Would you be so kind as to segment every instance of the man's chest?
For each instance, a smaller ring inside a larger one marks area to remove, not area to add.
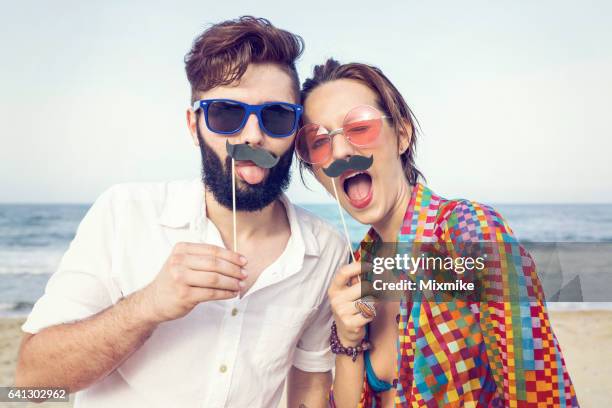
[[[171,387],[175,396],[186,401],[202,401],[203,406],[223,406],[226,399],[254,398],[273,393],[275,388],[281,385],[291,364],[298,340],[319,305],[326,288],[324,275],[317,274],[319,257],[308,257],[289,242],[262,241],[239,249],[247,258],[250,283],[246,296],[223,301],[201,303],[183,318],[161,324],[145,344],[117,369],[127,383],[140,394],[163,400]],[[185,228],[143,229],[121,234],[113,249],[112,272],[113,278],[124,296],[146,285],[155,278],[175,245],[180,242],[195,242],[225,246],[220,237],[209,231]]]
[[[287,253],[289,236],[283,237],[267,240],[253,240],[247,244],[240,246],[239,252],[246,257],[247,263],[244,268],[248,275],[245,281],[246,286],[241,291],[241,296],[244,296],[255,284],[261,276],[267,269],[292,268],[291,262],[296,262],[296,259],[285,259],[290,258]]]
[[[135,391],[161,401],[170,395],[189,401],[201,401],[203,406],[223,406],[227,398],[239,399],[245,396],[256,398],[261,394],[269,395],[282,381],[269,381],[270,377],[285,378],[292,361],[296,346],[306,321],[315,309],[298,305],[282,293],[273,298],[260,292],[251,297],[199,304],[192,312],[182,318],[162,324],[143,345],[118,368],[119,373]]]

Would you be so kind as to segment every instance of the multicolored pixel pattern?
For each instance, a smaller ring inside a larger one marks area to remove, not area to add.
[[[459,300],[438,303],[406,299],[401,302],[398,329],[398,357],[396,372],[395,407],[515,407],[519,408],[578,407],[578,402],[563,359],[559,345],[552,331],[546,310],[543,293],[532,258],[517,242],[512,231],[501,216],[490,207],[466,200],[446,200],[436,195],[422,184],[417,184],[413,189],[410,201],[397,242],[450,242],[455,245],[465,242],[490,242],[503,243],[495,255],[498,272],[490,275],[496,282],[490,282],[493,289],[504,292],[505,298],[520,299],[512,302],[470,302]],[[380,396],[373,392],[364,374],[364,385],[359,408],[381,407]],[[365,237],[363,242],[375,243],[380,239],[372,228]],[[358,259],[369,254],[356,251]],[[329,402],[334,407],[333,392]]]

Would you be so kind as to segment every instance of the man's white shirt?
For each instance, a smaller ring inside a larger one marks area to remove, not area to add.
[[[242,298],[201,303],[183,318],[160,324],[149,339],[116,370],[103,379],[76,394],[75,407],[268,407],[277,406],[282,394],[286,377],[292,365],[306,372],[323,372],[331,370],[334,361],[329,345],[332,316],[327,297],[327,289],[335,272],[349,258],[346,242],[335,228],[301,208],[294,206],[282,195],[292,233],[281,256],[262,272],[254,284]],[[203,184],[199,180],[162,183],[138,183],[117,185],[109,189],[98,198],[80,224],[75,237],[22,328],[24,332],[35,333],[46,327],[86,318],[116,303],[122,298],[150,283],[159,272],[175,244],[179,242],[201,242],[224,247],[219,231],[206,216]]]

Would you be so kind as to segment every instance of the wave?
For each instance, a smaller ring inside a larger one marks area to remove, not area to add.
[[[43,274],[52,274],[58,266],[66,248],[58,247],[52,249],[12,248],[4,248],[0,247],[0,258],[2,261],[0,264],[0,275],[13,274],[32,274],[36,275]]]
[[[24,301],[17,301],[19,302],[7,303],[0,303],[0,317],[26,317],[31,311],[35,303]]]

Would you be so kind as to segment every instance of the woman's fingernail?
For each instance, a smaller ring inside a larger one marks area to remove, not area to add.
[[[241,288],[244,288],[246,286],[246,282],[243,281],[239,281],[238,284]]]
[[[248,272],[243,268],[242,267],[241,272],[244,277],[248,277]]]
[[[246,264],[247,261],[246,257],[242,256],[240,256],[240,260],[242,264]]]

